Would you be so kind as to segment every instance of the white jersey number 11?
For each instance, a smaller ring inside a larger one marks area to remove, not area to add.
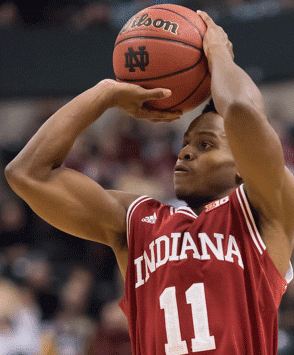
[[[207,311],[204,288],[204,283],[193,283],[185,293],[187,304],[191,304],[194,333],[195,337],[191,340],[192,348],[192,352],[198,352],[216,349],[214,336],[210,336]],[[187,342],[181,338],[181,334],[176,296],[176,288],[173,286],[165,289],[160,296],[159,300],[161,309],[164,309],[167,339],[167,343],[165,345],[165,349],[166,355],[181,355],[188,354]]]

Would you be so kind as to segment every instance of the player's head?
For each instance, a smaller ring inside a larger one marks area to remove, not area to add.
[[[174,174],[174,184],[176,196],[180,199],[185,201],[192,207],[197,207],[219,198],[226,196],[230,191],[238,186],[242,181],[237,171],[233,157],[229,147],[225,132],[223,119],[216,110],[212,99],[200,115],[193,120],[189,126],[183,138],[183,147],[178,156]]]

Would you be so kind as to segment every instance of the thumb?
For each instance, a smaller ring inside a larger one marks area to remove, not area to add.
[[[170,89],[162,88],[156,88],[152,89],[147,89],[142,97],[144,101],[151,100],[153,100],[170,97],[172,93]]]

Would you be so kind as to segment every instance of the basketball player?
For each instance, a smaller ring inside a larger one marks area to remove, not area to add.
[[[279,139],[267,120],[260,91],[242,69],[234,63],[232,46],[222,28],[218,27],[206,13],[199,12],[207,25],[204,46],[212,78],[211,89],[215,110],[212,105],[191,123],[185,135],[174,171],[174,184],[177,197],[187,202],[188,207],[175,208],[163,204],[147,196],[136,196],[118,191],[107,191],[90,179],[75,171],[62,167],[62,163],[78,135],[107,109],[116,106],[125,110],[134,117],[167,122],[178,118],[180,114],[147,110],[143,102],[168,96],[170,92],[164,89],[146,90],[134,85],[105,80],[75,98],[54,114],[40,129],[19,154],[6,168],[6,177],[13,190],[26,201],[37,214],[56,227],[75,236],[104,243],[112,247],[126,282],[125,296],[121,304],[128,318],[133,354],[149,355],[213,354],[222,355],[273,355],[277,353],[277,318],[278,306],[291,278],[292,269],[289,262],[292,251],[294,224],[294,179],[284,164],[282,149]]]

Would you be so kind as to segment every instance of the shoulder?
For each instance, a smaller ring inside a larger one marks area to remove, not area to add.
[[[120,203],[125,209],[127,211],[132,203],[139,198],[140,198],[140,195],[133,194],[117,190],[108,190],[108,193]]]
[[[125,212],[125,216],[127,224],[132,220],[136,219],[142,215],[150,214],[154,212],[158,213],[160,210],[160,212],[168,210],[169,211],[171,207],[153,198],[146,195],[137,195],[115,190],[111,190],[107,191],[124,207]]]
[[[135,218],[135,219],[139,218],[143,216],[145,219],[150,217],[154,215],[155,214],[156,216],[160,214],[166,214],[166,211],[170,211],[170,206],[163,203],[146,195],[142,195],[133,200],[131,204],[129,205],[127,213],[127,221],[129,222],[130,220]],[[150,214],[150,216],[147,215]]]
[[[287,167],[284,167],[284,175],[280,185],[275,188],[268,190],[266,194],[261,194],[254,184],[245,183],[245,189],[247,197],[253,210],[255,210],[257,215],[264,224],[270,224],[274,223],[282,228],[290,240],[293,240],[294,230],[294,193],[293,195],[294,187],[294,176]]]
[[[265,200],[255,192],[245,186],[244,191],[247,198],[248,204],[253,216],[258,231],[270,257],[281,274],[285,276],[289,268],[289,263],[293,248],[294,224],[294,192],[293,177],[286,167],[285,181],[281,190],[273,192],[269,198],[272,201]]]
[[[244,184],[244,193],[246,196],[253,212],[260,225],[266,226],[265,225],[274,227],[283,231],[283,235],[288,239],[292,246],[293,243],[294,229],[294,177],[288,168],[286,166],[285,169],[284,178],[280,186],[270,191],[265,195],[261,195],[255,187],[253,183],[253,185]]]

